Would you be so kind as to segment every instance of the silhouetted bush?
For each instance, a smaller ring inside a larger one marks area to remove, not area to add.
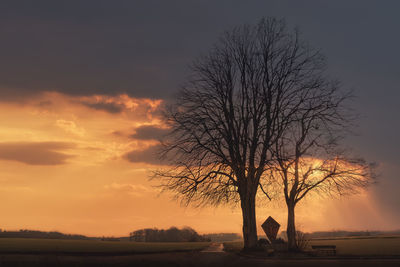
[[[263,238],[261,238],[257,241],[258,247],[259,247],[263,248],[269,245],[270,243],[267,239]]]
[[[299,251],[305,251],[309,243],[309,239],[306,233],[300,231],[296,231],[296,244]]]

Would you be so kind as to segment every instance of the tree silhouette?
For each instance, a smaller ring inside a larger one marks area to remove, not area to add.
[[[203,236],[201,236],[193,229],[189,227],[185,227],[179,230],[177,227],[171,227],[165,230],[163,229],[158,229],[154,228],[154,229],[149,228],[137,230],[130,233],[130,240],[138,242],[200,242],[209,241],[209,239]]]
[[[305,100],[313,96],[318,103],[318,94],[334,85],[324,75],[324,60],[320,53],[314,50],[301,40],[297,30],[288,30],[284,21],[271,18],[264,18],[255,26],[239,26],[225,33],[209,53],[195,60],[191,67],[191,75],[183,88],[178,92],[176,101],[166,109],[165,118],[171,129],[171,133],[165,139],[162,157],[166,158],[173,167],[155,172],[155,177],[160,179],[161,186],[174,192],[185,204],[192,203],[217,205],[223,203],[240,203],[243,219],[244,249],[254,249],[257,245],[256,216],[256,197],[261,181],[265,182],[269,177],[269,170],[275,161],[273,150],[287,129],[297,120],[304,107]],[[264,193],[269,197],[269,192],[261,188]]]
[[[359,189],[367,186],[374,181],[373,165],[360,158],[351,158],[346,151],[340,147],[339,143],[347,129],[351,125],[352,117],[345,105],[351,94],[339,92],[337,84],[333,83],[329,86],[320,87],[318,91],[310,90],[304,90],[304,96],[300,107],[296,113],[296,119],[288,126],[272,148],[276,161],[269,171],[270,177],[274,178],[274,185],[280,185],[288,210],[287,233],[289,250],[298,250],[295,223],[295,205],[310,193],[316,193],[332,195],[342,195],[348,193],[353,193]]]

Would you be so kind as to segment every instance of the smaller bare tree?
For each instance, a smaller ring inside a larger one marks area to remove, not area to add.
[[[348,93],[342,94],[334,81],[320,86],[318,92],[306,93],[299,107],[296,118],[286,130],[279,140],[275,143],[274,150],[276,161],[270,171],[271,175],[282,189],[288,212],[287,233],[289,250],[295,251],[299,250],[295,224],[295,205],[312,192],[331,195],[342,195],[350,193],[355,193],[361,188],[368,186],[374,178],[372,165],[361,159],[349,157],[344,149],[340,149],[339,142],[350,125],[352,121],[345,104],[350,97]]]

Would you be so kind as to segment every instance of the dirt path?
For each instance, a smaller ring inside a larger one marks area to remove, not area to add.
[[[222,243],[212,243],[210,246],[201,251],[201,252],[212,253],[225,253],[223,249],[224,248]]]

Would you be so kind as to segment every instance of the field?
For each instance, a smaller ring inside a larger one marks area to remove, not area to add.
[[[355,256],[353,255],[362,256],[400,256],[400,236],[394,236],[392,237],[385,237],[363,238],[354,238],[332,239],[315,239],[310,241],[308,246],[308,250],[311,250],[311,245],[336,245],[337,251],[337,256]],[[237,251],[241,250],[243,246],[243,242],[225,242],[224,245],[226,251]]]
[[[45,253],[86,254],[118,254],[141,253],[148,253],[182,251],[189,251],[200,250],[208,246],[211,243],[205,242],[154,243],[136,242],[122,242],[106,241],[84,240],[70,240],[48,239],[11,238],[0,238],[0,253]]]
[[[38,254],[52,253],[63,254],[114,254],[116,255],[142,253],[173,252],[182,251],[200,251],[211,244],[207,242],[158,243],[130,242],[97,241],[93,240],[69,240],[47,239],[9,238],[0,238],[0,253],[4,254],[11,253],[21,253],[25,254],[29,253]],[[336,245],[337,249],[337,255],[342,256],[360,255],[361,256],[400,256],[400,236],[394,237],[356,238],[330,239],[316,239],[309,241],[308,250],[311,250],[311,245]],[[238,251],[242,249],[243,243],[238,240],[233,242],[224,242],[225,251]]]
[[[363,266],[361,267],[390,266],[396,267],[400,265],[400,238],[351,239],[333,240],[313,240],[311,244],[337,244],[340,255],[348,255],[355,253],[362,255],[399,255],[395,257],[377,257],[353,258],[339,257],[334,259],[314,258],[310,257],[306,259],[283,259],[275,257],[270,258],[250,257],[245,257],[235,253],[205,253],[199,251],[211,244],[209,243],[148,243],[101,241],[72,240],[36,239],[12,238],[0,238],[0,266],[28,266],[32,267],[55,266],[62,267],[103,266],[107,267],[148,266],[196,266],[200,267],[227,266],[235,267],[248,266],[270,266],[317,267],[321,266],[330,267],[337,266],[346,267]],[[235,251],[240,250],[243,244],[239,242],[227,242],[225,247]]]
[[[379,256],[400,255],[400,237],[383,237],[381,238],[354,238],[342,239],[320,240],[314,240],[310,241],[310,245],[336,245],[338,255],[352,255]]]

